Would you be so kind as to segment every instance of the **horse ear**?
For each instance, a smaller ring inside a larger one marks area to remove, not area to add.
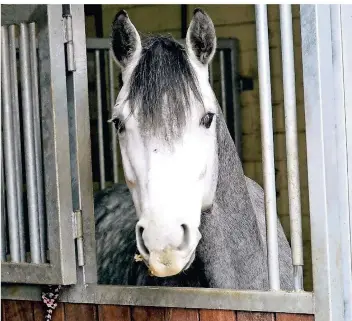
[[[198,8],[194,10],[193,17],[187,32],[186,41],[186,45],[188,50],[193,53],[199,62],[203,65],[207,65],[212,59],[214,55],[216,48],[216,37],[215,28],[213,23],[210,17],[201,9]]]
[[[141,50],[141,40],[139,35],[135,27],[130,20],[126,11],[121,9],[116,15],[113,22],[112,26],[111,47],[114,56],[116,60],[121,66],[123,68],[125,68]]]

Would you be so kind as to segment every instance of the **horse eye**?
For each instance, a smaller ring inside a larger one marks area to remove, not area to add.
[[[125,131],[125,127],[124,125],[119,118],[117,118],[113,120],[113,122],[118,133],[119,134],[123,133]]]
[[[214,114],[209,112],[210,113],[208,113],[204,116],[203,117],[201,120],[201,126],[202,124],[205,128],[209,129],[211,125],[213,120]]]

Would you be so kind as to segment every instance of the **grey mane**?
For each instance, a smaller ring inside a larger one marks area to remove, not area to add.
[[[198,87],[198,80],[189,61],[185,48],[170,36],[151,36],[144,39],[142,43],[142,52],[138,63],[130,79],[128,99],[132,110],[138,105],[138,122],[143,133],[156,135],[165,139],[170,140],[180,136],[186,123],[187,116],[190,110],[192,93],[197,100],[202,104],[202,97]]]
[[[134,261],[134,256],[137,252],[134,230],[137,218],[132,199],[128,189],[125,185],[119,184],[98,193],[95,197],[95,208],[98,274],[99,284],[131,285],[188,286],[242,289],[268,290],[268,276],[264,195],[263,189],[256,183],[244,175],[241,164],[231,137],[226,126],[221,111],[217,123],[217,132],[219,163],[219,177],[215,200],[211,213],[202,214],[200,230],[202,238],[197,248],[196,259],[189,269],[176,276],[168,278],[158,278],[149,276],[144,263]],[[282,290],[293,290],[293,269],[290,246],[285,236],[280,222],[278,222],[280,278]]]

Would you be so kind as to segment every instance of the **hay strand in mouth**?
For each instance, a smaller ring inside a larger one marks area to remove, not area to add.
[[[143,257],[139,254],[135,254],[134,258],[135,262],[142,262],[143,261]]]

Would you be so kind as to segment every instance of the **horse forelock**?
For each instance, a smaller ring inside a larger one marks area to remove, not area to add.
[[[186,125],[187,117],[190,113],[193,104],[198,102],[203,105],[202,95],[200,91],[197,77],[189,61],[185,48],[170,36],[154,36],[143,39],[141,56],[130,78],[127,98],[132,112],[138,107],[137,118],[140,129],[143,134],[157,136],[168,141],[180,137]]]

